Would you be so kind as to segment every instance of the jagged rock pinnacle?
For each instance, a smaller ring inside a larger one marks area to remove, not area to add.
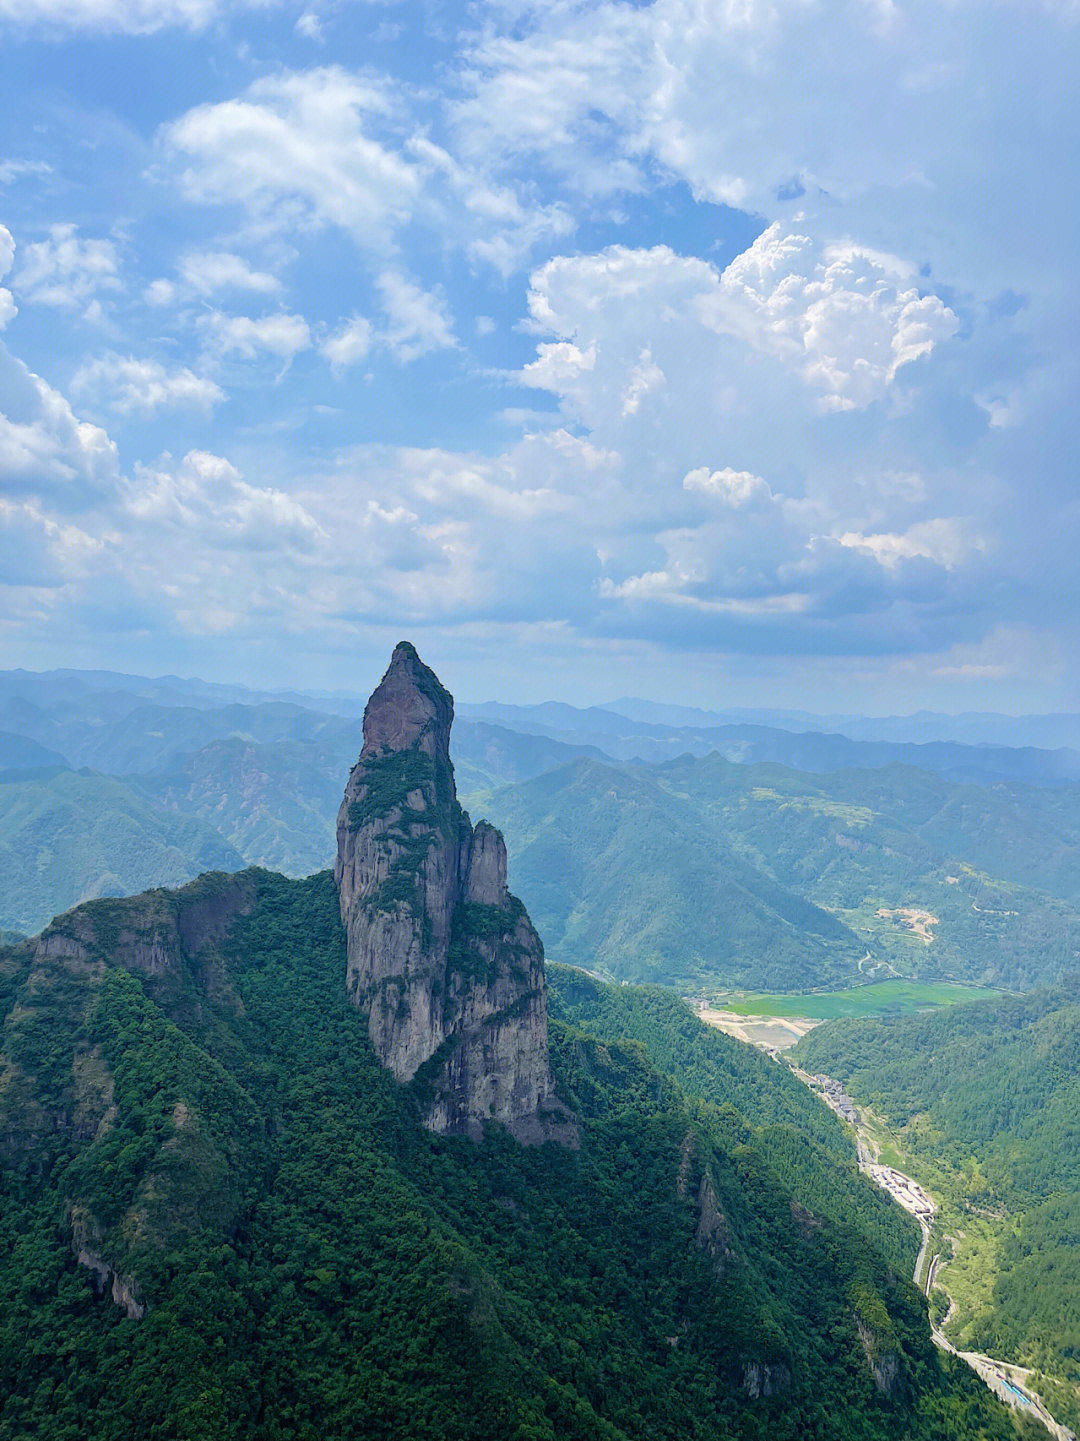
[[[415,1086],[431,1129],[481,1136],[484,1120],[500,1121],[523,1140],[577,1140],[573,1120],[554,1099],[547,1052],[547,1027],[542,945],[522,906],[506,889],[506,849],[499,831],[482,821],[474,829],[457,801],[449,749],[453,699],[408,642],[400,642],[364,713],[362,754],[350,774],[338,819],[335,876],[348,943],[347,986],[354,1000],[368,1015],[369,1033],[378,1055],[400,1080]]]

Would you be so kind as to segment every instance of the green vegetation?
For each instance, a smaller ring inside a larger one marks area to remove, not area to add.
[[[836,918],[780,884],[761,867],[736,854],[719,828],[710,825],[696,808],[663,790],[648,773],[620,771],[587,760],[497,794],[487,809],[508,840],[512,881],[521,894],[553,960],[597,969],[610,977],[638,982],[660,982],[698,991],[717,981],[761,987],[790,976],[822,984],[853,973],[866,947]]]
[[[196,818],[166,814],[123,781],[70,771],[55,771],[48,774],[0,782],[0,924],[27,933],[36,933],[57,913],[81,901],[97,896],[129,894],[156,885],[179,885],[203,871],[219,868],[238,869],[242,858],[213,828]]]
[[[299,883],[255,872],[258,903],[212,954],[183,960],[175,976],[95,968],[63,954],[36,959],[29,944],[2,953],[0,1010],[6,1018],[0,1102],[0,1439],[121,1441],[136,1435],[211,1441],[343,1438],[693,1439],[1006,1441],[1014,1424],[973,1375],[932,1348],[921,1300],[905,1277],[912,1240],[902,1222],[888,1236],[879,1199],[855,1173],[841,1131],[781,1069],[707,1032],[671,996],[630,994],[560,973],[550,1043],[560,1093],[581,1118],[581,1150],[522,1147],[494,1128],[481,1146],[424,1131],[411,1093],[379,1066],[344,988],[345,953],[335,890],[327,874]],[[72,1255],[72,1227],[84,1251],[148,1311],[130,1320]],[[883,1395],[868,1366],[869,1347],[898,1366],[896,1385]]]
[[[869,979],[947,980],[1016,988],[1059,978],[1080,953],[1080,814],[1076,787],[1045,791],[1016,785],[958,785],[907,767],[817,775],[768,764],[738,765],[715,754],[657,766],[617,768],[585,760],[496,793],[485,806],[506,837],[513,878],[555,959],[622,980],[660,982],[699,993],[720,987],[768,991],[838,987]]]
[[[901,980],[886,980],[838,991],[788,994],[739,993],[735,995],[718,995],[712,998],[716,1005],[739,1014],[817,1019],[905,1014],[938,1007],[1001,997],[1002,993],[992,989],[944,982],[917,982]]]
[[[940,1280],[957,1303],[948,1331],[959,1343],[1034,1367],[1045,1399],[1065,1423],[1080,1428],[1080,1005],[1071,986],[898,1019],[830,1022],[812,1031],[793,1052],[802,1065],[840,1077],[855,1097],[870,1104],[887,1120],[903,1157],[903,1166],[943,1199],[942,1233],[955,1238]]]

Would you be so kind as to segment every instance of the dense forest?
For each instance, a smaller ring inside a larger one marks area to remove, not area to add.
[[[1080,1012],[1074,980],[1061,986],[1025,995],[952,1008],[932,1014],[876,1020],[834,1021],[817,1028],[800,1043],[795,1054],[804,1066],[842,1078],[856,1097],[870,1104],[898,1128],[905,1150],[918,1162],[938,1168],[970,1217],[987,1217],[993,1223],[997,1250],[988,1304],[974,1321],[968,1341],[996,1355],[1019,1357],[1065,1382],[1049,1393],[1068,1424],[1080,1428]]]
[[[418,1123],[417,1098],[379,1066],[343,986],[344,946],[334,885],[326,873],[299,883],[252,871],[238,878],[206,877],[181,895],[208,908],[240,886],[246,912],[211,951],[183,952],[177,965],[138,941],[139,916],[176,917],[177,893],[88,906],[97,948],[89,963],[77,961],[69,939],[80,912],[44,939],[2,952],[0,1002],[5,1018],[0,1110],[4,1294],[0,1333],[0,1438],[145,1438],[505,1437],[536,1438],[1006,1438],[1016,1424],[969,1372],[932,1348],[922,1299],[908,1281],[912,1231],[857,1174],[840,1130],[779,1067],[703,1030],[684,1006],[655,992],[638,998],[559,972],[550,1040],[560,1094],[581,1120],[581,1149],[520,1146],[494,1127],[481,1144],[428,1134]],[[121,953],[141,956],[141,970],[111,963]]]

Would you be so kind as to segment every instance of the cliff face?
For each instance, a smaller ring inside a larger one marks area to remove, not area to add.
[[[573,1120],[554,1099],[548,1061],[543,949],[523,907],[506,889],[506,850],[500,833],[482,821],[474,828],[457,801],[449,750],[453,700],[411,645],[401,643],[365,711],[362,752],[349,777],[338,818],[335,875],[347,938],[347,987],[355,1003],[368,1013],[370,1037],[381,1060],[400,1080],[421,1088],[430,1129],[480,1137],[484,1120],[498,1121],[524,1141],[577,1141]]]

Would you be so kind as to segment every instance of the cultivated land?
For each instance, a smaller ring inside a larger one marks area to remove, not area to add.
[[[891,979],[836,991],[808,992],[791,994],[734,992],[711,996],[710,1000],[716,1010],[741,1016],[795,1018],[818,1021],[836,1018],[904,1014],[941,1006],[999,997],[1005,993],[995,989],[948,982],[921,982]]]

